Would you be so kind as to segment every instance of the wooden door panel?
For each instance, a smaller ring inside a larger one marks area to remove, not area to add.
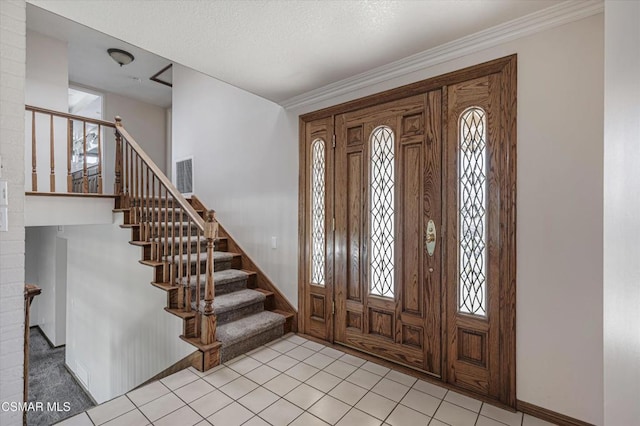
[[[501,174],[502,145],[500,140],[501,118],[501,74],[494,74],[448,87],[448,207],[448,227],[451,231],[447,243],[452,250],[448,251],[448,327],[449,341],[448,382],[501,400],[505,394],[501,384],[505,368],[501,368],[500,322],[501,265],[500,246],[501,230],[501,181],[506,178]],[[484,282],[484,313],[472,314],[461,311],[460,262],[461,254],[458,249],[462,236],[459,230],[462,220],[459,216],[461,197],[459,183],[460,163],[461,116],[470,108],[480,108],[485,114],[485,153],[483,157],[485,174],[484,193],[484,248],[485,275]]]
[[[431,94],[418,96],[342,115],[336,117],[336,296],[335,341],[435,374],[440,374],[440,299],[427,300],[427,295],[438,297],[440,293],[440,254],[432,258],[425,254],[424,232],[427,212],[440,225],[440,179],[440,119],[426,119],[426,112],[441,114],[439,90]],[[370,136],[379,126],[387,126],[394,133],[394,298],[372,295],[369,289],[370,199],[369,186]],[[426,274],[438,277],[427,279]],[[428,285],[438,289],[426,289]]]
[[[323,141],[324,153],[324,232],[325,241],[324,256],[326,260],[324,264],[324,283],[315,283],[312,279],[311,262],[306,261],[301,265],[302,285],[300,297],[301,311],[301,329],[307,334],[323,339],[331,340],[334,332],[332,311],[333,297],[333,247],[332,217],[333,207],[333,166],[334,162],[332,146],[333,132],[333,121],[330,117],[305,124],[304,150],[302,154],[306,156],[306,163],[312,165],[305,172],[304,188],[307,200],[312,200],[313,166],[314,161],[312,147],[315,141],[319,140]],[[301,221],[302,226],[306,235],[311,235],[312,221],[312,202],[304,207],[308,210]],[[312,242],[308,241],[304,246],[304,259],[312,259]]]

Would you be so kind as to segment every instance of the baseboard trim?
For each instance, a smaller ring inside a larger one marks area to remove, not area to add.
[[[66,363],[63,363],[63,364],[65,368],[73,378],[78,385],[84,392],[94,405],[94,406],[98,406],[99,405],[87,388],[70,367]]]
[[[519,400],[517,400],[517,409],[522,412],[535,417],[561,426],[595,426],[591,424],[568,416],[560,413],[555,412],[527,402]]]

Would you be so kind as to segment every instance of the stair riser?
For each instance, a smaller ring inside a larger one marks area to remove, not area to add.
[[[193,240],[189,245],[187,240],[185,238],[182,245],[182,254],[187,254],[189,246],[190,244],[190,254],[198,254],[198,245],[196,240]],[[169,256],[174,255],[172,254],[179,255],[180,253],[180,245],[178,240],[172,244],[167,244],[166,248]],[[222,240],[218,240],[214,242],[214,251],[227,251],[227,246],[226,241]],[[207,247],[207,242],[203,240],[200,244],[200,253],[206,253]],[[162,255],[164,255],[165,246],[162,242],[159,245]]]
[[[225,270],[233,268],[238,270],[240,266],[234,263],[240,263],[233,260],[218,260],[214,261],[214,271],[220,271]],[[190,267],[190,275],[195,276],[197,272],[197,261],[192,261]],[[200,272],[203,276],[206,271],[206,260],[200,261]],[[181,277],[187,277],[187,271],[189,267],[185,261],[182,266],[182,272]],[[176,274],[180,268],[179,262],[174,269]]]
[[[259,334],[225,347],[224,344],[221,350],[221,358],[220,362],[223,363],[258,347],[282,336],[284,332],[283,325],[280,324]]]

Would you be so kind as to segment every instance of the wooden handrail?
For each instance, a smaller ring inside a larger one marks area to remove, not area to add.
[[[132,136],[129,134],[123,126],[121,117],[117,116],[115,119],[116,132],[120,134],[127,142],[130,147],[135,151],[140,158],[152,172],[169,193],[177,202],[182,209],[186,212],[189,217],[198,227],[200,231],[204,231],[204,221],[173,184],[146,153],[142,149]]]
[[[53,116],[66,118],[74,120],[82,121],[93,124],[114,128],[116,126],[113,122],[76,115],[62,112],[34,106],[30,105],[25,105],[25,110],[40,113],[51,115]]]

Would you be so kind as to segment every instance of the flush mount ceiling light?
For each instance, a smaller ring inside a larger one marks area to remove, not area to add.
[[[121,66],[126,65],[134,61],[134,56],[128,52],[120,49],[112,48],[107,50],[110,57]]]

